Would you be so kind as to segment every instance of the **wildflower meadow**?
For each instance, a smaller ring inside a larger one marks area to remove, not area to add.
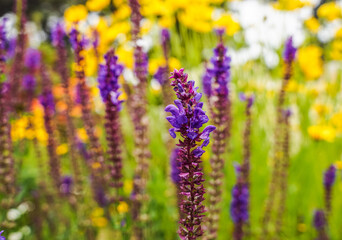
[[[0,240],[177,240],[242,240],[246,239],[275,240],[299,239],[342,240],[342,1],[329,0],[239,0],[60,0],[0,0]]]

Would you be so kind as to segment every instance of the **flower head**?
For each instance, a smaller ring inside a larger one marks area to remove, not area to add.
[[[255,96],[253,95],[247,96],[246,94],[242,93],[239,94],[239,99],[242,101],[246,101],[247,103],[247,107],[249,108],[253,105],[255,98]]]
[[[3,236],[1,236],[4,231],[2,231],[4,230],[0,231],[0,240],[5,240],[7,239]]]
[[[28,48],[25,54],[25,66],[29,68],[30,69],[34,70],[38,70],[40,66],[41,58],[41,54],[39,50],[33,49],[30,48],[29,50]]]
[[[122,73],[124,68],[123,65],[117,63],[118,57],[114,55],[114,50],[110,50],[105,56],[106,64],[100,65],[98,79],[101,96],[104,102],[109,100],[110,99],[115,105],[119,105],[123,102],[122,101],[118,99],[120,94],[119,90],[120,86],[118,81],[119,77]]]
[[[233,187],[232,192],[232,200],[230,210],[231,216],[234,223],[243,222],[247,222],[249,218],[248,208],[249,194],[248,186],[246,184],[238,183]]]
[[[288,38],[285,44],[284,55],[284,61],[289,63],[293,62],[293,61],[295,57],[296,51],[297,50],[293,45],[293,41],[291,36],[290,38]]]
[[[7,19],[5,18],[1,21],[0,28],[0,51],[5,50],[6,48],[7,42],[8,40],[6,34],[5,26]]]
[[[200,129],[209,119],[206,114],[202,109],[203,105],[200,101],[202,94],[197,92],[197,88],[193,80],[188,80],[188,75],[184,73],[184,69],[176,70],[176,68],[169,79],[173,79],[171,85],[176,93],[178,99],[174,101],[175,105],[168,105],[165,109],[166,112],[170,112],[172,116],[168,116],[167,119],[173,127],[169,131],[172,137],[176,137],[178,131],[183,139],[179,140],[177,157],[180,167],[178,168],[179,172],[179,183],[180,193],[183,198],[180,204],[180,210],[184,213],[184,217],[180,221],[181,225],[179,229],[179,234],[182,239],[196,239],[203,234],[201,223],[205,210],[202,203],[204,199],[203,173],[200,164],[200,157],[205,152],[202,148],[209,144],[209,136],[210,132],[214,131],[215,127],[210,125],[206,127],[201,132]]]
[[[44,108],[48,109],[54,112],[55,108],[54,97],[51,91],[46,91],[48,92],[44,92],[39,98],[39,100],[41,104]]]
[[[64,46],[64,38],[66,35],[66,34],[63,23],[62,22],[58,22],[54,27],[51,32],[51,35],[52,43],[55,47],[58,46]]]
[[[331,188],[335,180],[336,176],[336,167],[333,165],[331,165],[324,174],[324,184],[325,188]]]
[[[319,230],[324,229],[324,228],[326,224],[326,218],[324,212],[325,211],[320,210],[316,210],[314,214],[313,224],[316,229]]]
[[[73,184],[73,180],[71,176],[64,176],[62,179],[60,189],[61,189],[61,193],[66,194],[64,195],[69,195],[71,193]]]
[[[32,92],[35,88],[36,84],[36,80],[34,76],[30,74],[26,74],[25,76],[24,74],[23,81],[23,86],[25,90]]]

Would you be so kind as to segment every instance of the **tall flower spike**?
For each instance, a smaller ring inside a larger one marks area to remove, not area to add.
[[[231,104],[229,94],[230,68],[230,58],[227,54],[227,48],[224,46],[222,38],[224,31],[218,31],[219,43],[213,51],[214,55],[211,59],[212,68],[206,68],[206,71],[203,77],[203,89],[208,99],[210,112],[213,122],[217,129],[213,134],[212,155],[210,161],[212,171],[210,175],[211,178],[209,182],[208,193],[209,197],[208,206],[208,217],[207,226],[208,230],[206,238],[209,239],[216,239],[218,227],[220,212],[219,204],[221,200],[222,191],[221,187],[223,175],[224,163],[223,155],[225,151],[229,136],[231,125]]]
[[[242,93],[240,95],[240,100],[246,102],[246,106],[245,113],[246,119],[245,126],[243,134],[243,162],[241,166],[241,174],[242,182],[245,186],[243,187],[246,188],[250,193],[250,171],[251,139],[251,131],[252,119],[251,112],[252,106],[254,102],[255,97],[252,95],[248,96]],[[249,201],[247,204],[247,211],[250,212],[250,210]],[[248,224],[248,232],[250,228],[250,224]]]
[[[22,93],[21,82],[23,78],[24,57],[27,44],[27,35],[25,30],[26,18],[26,6],[27,8],[26,0],[16,0],[16,12],[18,21],[17,22],[17,27],[18,33],[15,46],[13,62],[10,73],[10,95],[12,96],[10,99],[12,104],[11,108],[15,110],[21,110],[26,106],[22,106],[28,102],[22,98]]]
[[[230,208],[230,213],[234,224],[233,239],[236,240],[242,240],[244,235],[243,227],[245,223],[247,223],[249,219],[249,212],[248,208],[249,204],[249,189],[248,185],[245,181],[243,174],[243,167],[238,166],[237,173],[237,182],[235,186],[233,187],[232,192],[232,200]]]
[[[313,225],[316,229],[318,233],[318,238],[317,236],[316,240],[328,240],[329,238],[326,232],[327,224],[327,222],[325,214],[323,210],[316,210],[314,214],[313,223]]]
[[[1,207],[6,208],[10,206],[13,198],[13,194],[15,193],[15,181],[14,160],[12,156],[11,126],[9,120],[9,112],[10,110],[8,106],[9,92],[9,85],[7,80],[6,82],[5,70],[6,64],[7,46],[8,42],[6,34],[5,27],[6,19],[3,19],[0,23],[0,176],[0,194],[2,197]]]
[[[323,184],[324,182],[325,200],[325,208],[327,217],[328,217],[331,210],[332,189],[332,187],[335,181],[336,175],[336,167],[333,165],[331,165],[326,171],[324,174],[324,179]]]
[[[274,202],[278,196],[277,191],[286,191],[280,188],[281,168],[282,163],[285,161],[282,147],[284,140],[284,126],[283,109],[286,97],[286,88],[290,79],[292,75],[292,67],[296,52],[296,48],[293,46],[292,37],[290,37],[285,44],[284,56],[285,71],[284,71],[282,83],[278,98],[276,110],[276,123],[274,137],[274,155],[273,159],[274,163],[272,170],[270,183],[269,184],[268,195],[266,201],[264,214],[263,219],[263,237],[266,238],[269,234],[269,224],[272,220],[272,223],[276,224],[271,218],[273,210],[275,206]]]
[[[52,83],[50,79],[45,66],[41,63],[42,92],[40,99],[39,97],[40,102],[44,109],[44,118],[45,128],[48,135],[48,142],[47,146],[49,157],[50,175],[57,192],[61,191],[60,190],[61,178],[60,161],[56,151],[57,144],[56,143],[54,133],[55,135],[55,129],[53,123],[53,118],[55,111],[54,97],[52,93]]]
[[[76,129],[74,125],[71,112],[73,108],[73,102],[71,98],[69,79],[69,73],[67,65],[67,50],[65,46],[65,41],[66,33],[62,22],[58,22],[52,30],[51,33],[52,44],[56,47],[57,51],[57,59],[56,66],[62,82],[63,92],[63,97],[66,104],[66,109],[64,113],[67,123],[67,134],[69,149],[73,149],[75,151],[70,151],[70,157],[73,173],[73,177],[75,184],[74,190],[78,193],[82,193],[82,181],[80,167],[77,158],[77,151],[76,133]],[[82,196],[80,194],[75,196]]]
[[[200,128],[210,120],[202,109],[203,105],[200,101],[202,94],[197,92],[197,88],[193,80],[188,81],[188,75],[184,73],[184,69],[176,70],[176,68],[169,79],[173,79],[171,86],[173,86],[178,99],[174,101],[175,105],[168,105],[164,110],[172,114],[166,118],[173,127],[169,131],[172,137],[176,138],[177,131],[181,138],[177,145],[179,149],[178,160],[180,163],[179,174],[180,180],[179,185],[181,197],[180,208],[184,215],[180,218],[179,236],[183,239],[192,240],[202,236],[203,232],[201,224],[204,216],[205,208],[203,204],[205,190],[203,184],[204,181],[200,158],[204,152],[203,148],[209,144],[209,133],[215,130],[215,126],[206,126],[202,132]]]
[[[105,104],[105,123],[106,135],[108,147],[108,151],[109,171],[111,178],[110,186],[114,187],[118,191],[114,197],[117,201],[119,197],[119,189],[123,186],[122,179],[122,171],[121,146],[122,140],[120,122],[120,111],[122,102],[119,98],[120,94],[119,76],[123,73],[123,66],[117,63],[118,58],[114,55],[114,50],[109,50],[105,56],[106,63],[100,66],[98,79],[100,92],[102,97],[102,99]]]
[[[134,54],[134,71],[135,75],[138,80],[138,84],[134,88],[134,93],[130,96],[128,105],[134,126],[135,132],[135,153],[137,164],[135,171],[133,185],[133,190],[131,195],[132,201],[132,207],[131,209],[133,221],[133,230],[135,238],[139,240],[144,239],[143,232],[143,225],[141,217],[141,209],[144,202],[147,197],[145,189],[148,176],[149,161],[150,157],[148,129],[148,119],[146,106],[147,102],[146,92],[147,88],[147,73],[148,57],[139,42],[140,38],[140,23],[142,19],[140,11],[140,5],[138,0],[129,0],[129,4],[132,11],[131,17],[132,27],[132,39],[135,45]]]
[[[104,171],[104,159],[101,146],[98,138],[95,133],[95,126],[93,118],[91,112],[90,105],[89,90],[85,80],[85,73],[84,71],[85,67],[84,56],[83,56],[86,43],[85,38],[80,36],[79,32],[74,27],[70,33],[70,40],[72,47],[74,51],[76,66],[76,78],[78,79],[79,91],[79,98],[81,106],[82,116],[83,121],[86,132],[89,137],[90,149],[89,153],[91,158],[90,162],[91,170],[91,179],[93,195],[95,200],[99,205],[103,207],[103,204],[107,203],[102,196],[104,194],[98,194],[104,192],[102,189],[106,187],[106,183],[103,175]]]
[[[280,165],[280,177],[279,187],[281,190],[279,194],[279,200],[277,212],[276,223],[276,234],[279,235],[281,234],[282,225],[283,219],[283,215],[285,211],[288,185],[287,186],[288,178],[288,174],[290,162],[290,148],[289,150],[290,144],[290,118],[292,114],[291,110],[290,109],[286,109],[284,110],[283,111],[283,136],[282,149],[283,157],[282,161]]]

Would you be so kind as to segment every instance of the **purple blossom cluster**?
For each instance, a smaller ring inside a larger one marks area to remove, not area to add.
[[[39,70],[40,66],[41,59],[41,55],[40,51],[35,49],[30,48],[26,50],[24,61],[26,67],[32,71],[36,71]]]
[[[200,157],[205,151],[202,149],[209,144],[209,133],[215,130],[215,126],[210,125],[206,127],[201,132],[200,129],[209,119],[206,114],[202,109],[203,105],[200,101],[202,94],[197,92],[197,88],[193,80],[188,80],[188,75],[184,73],[184,69],[176,70],[176,68],[169,79],[173,79],[171,86],[173,86],[178,99],[174,101],[175,105],[168,105],[165,110],[173,115],[166,118],[173,127],[169,131],[172,137],[175,138],[177,131],[182,138],[177,145],[179,149],[177,160],[180,162],[179,173],[180,180],[179,183],[180,193],[182,197],[180,204],[180,210],[185,214],[180,220],[181,225],[178,232],[181,239],[195,239],[203,235],[203,230],[201,224],[205,209],[203,203],[205,190],[203,184],[204,181]]]
[[[66,35],[66,34],[63,23],[62,22],[58,22],[52,29],[51,34],[51,38],[53,46],[58,47],[64,47],[65,45],[64,39]],[[73,36],[74,38],[76,37],[74,36]]]
[[[335,181],[336,175],[336,167],[333,165],[329,166],[329,167],[324,174],[324,182],[323,180],[324,186],[326,189],[331,188]]]
[[[293,62],[296,54],[297,49],[293,46],[293,38],[291,37],[289,38],[288,38],[285,44],[285,47],[283,55],[284,61],[290,64]]]
[[[122,101],[118,99],[121,93],[119,92],[120,87],[118,79],[119,77],[122,73],[124,68],[123,65],[117,63],[118,57],[114,55],[114,51],[110,50],[104,57],[106,61],[106,65],[100,65],[99,69],[98,78],[100,93],[102,98],[104,102],[108,101],[108,100],[112,102],[112,103],[120,108]]]
[[[0,64],[2,65],[4,61],[5,63],[6,57],[5,51],[7,48],[8,40],[6,34],[5,26],[7,19],[5,18],[1,21],[0,26]],[[4,71],[0,68],[1,73]]]
[[[249,217],[248,209],[249,199],[249,192],[248,188],[246,184],[238,183],[233,187],[232,192],[232,200],[230,210],[231,216],[234,223],[241,223],[239,222],[245,223],[248,221]]]
[[[210,61],[212,65],[212,68],[207,68],[202,80],[203,82],[203,90],[205,94],[206,94],[208,98],[214,95],[218,95],[227,98],[229,93],[228,84],[230,80],[230,68],[231,58],[227,55],[228,49],[226,48],[221,40],[217,46],[214,50],[214,54]]]
[[[117,189],[122,187],[123,184],[121,180],[123,175],[122,174],[121,144],[122,140],[121,135],[121,130],[119,116],[120,118],[119,112],[121,108],[121,104],[123,101],[119,99],[120,93],[119,88],[120,90],[119,77],[124,69],[123,65],[117,63],[118,58],[114,55],[114,50],[109,50],[105,56],[106,63],[100,66],[98,79],[100,92],[103,100],[105,104],[106,112],[105,118],[106,120],[105,126],[106,130],[106,134],[108,145],[108,159],[110,163],[108,165],[109,171],[112,181],[110,185]]]

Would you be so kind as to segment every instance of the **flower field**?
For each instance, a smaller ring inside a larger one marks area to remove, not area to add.
[[[0,240],[86,239],[91,240],[146,240],[303,239],[334,240],[342,239],[342,174],[342,1],[288,0],[266,1],[180,0],[117,0],[49,1],[15,0],[9,9],[6,2],[0,4],[5,14],[0,17]]]

